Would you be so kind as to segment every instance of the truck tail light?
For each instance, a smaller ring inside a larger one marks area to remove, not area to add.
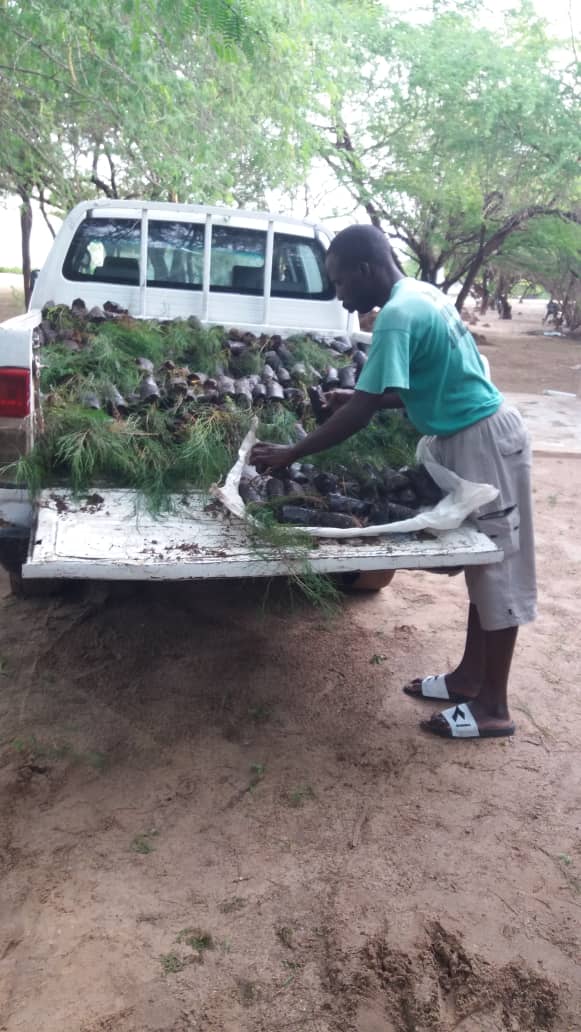
[[[28,415],[30,410],[30,370],[23,368],[6,368],[0,368],[0,417],[22,418]]]

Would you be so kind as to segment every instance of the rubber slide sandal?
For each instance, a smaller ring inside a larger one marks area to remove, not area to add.
[[[411,689],[411,684],[404,687],[403,692],[412,698],[422,699],[431,701],[436,700],[442,700],[457,703],[464,703],[469,701],[467,697],[459,694],[449,692],[444,674],[430,675],[422,679],[419,692]]]
[[[496,728],[480,729],[467,703],[451,707],[445,710],[438,716],[444,719],[433,719],[421,722],[422,729],[444,738],[492,738],[509,737],[514,735],[515,729],[513,724],[503,728]]]

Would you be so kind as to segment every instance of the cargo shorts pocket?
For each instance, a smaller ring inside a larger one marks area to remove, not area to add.
[[[497,547],[503,550],[506,559],[518,552],[520,547],[520,512],[517,504],[502,510],[485,514],[476,518],[476,525],[478,529],[492,540]]]
[[[498,450],[505,459],[518,458],[525,462],[530,462],[531,445],[529,433],[524,424],[498,441]]]

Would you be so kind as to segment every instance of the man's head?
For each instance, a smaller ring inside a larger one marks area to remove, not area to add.
[[[327,252],[326,263],[328,274],[335,287],[337,296],[348,311],[365,313],[377,306],[383,306],[389,298],[394,283],[401,278],[402,273],[387,238],[381,230],[371,225],[354,225],[343,230],[334,237]]]

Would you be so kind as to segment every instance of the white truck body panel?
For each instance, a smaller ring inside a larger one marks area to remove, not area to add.
[[[29,309],[25,314],[13,317],[0,323],[0,366],[30,368],[32,363],[32,332],[42,319],[40,310]]]
[[[29,559],[23,569],[23,578],[64,578],[122,580],[169,580],[283,576],[304,567],[305,557],[290,559],[276,549],[254,545],[250,542],[247,526],[239,519],[218,514],[214,503],[207,512],[208,497],[199,493],[174,497],[173,514],[157,518],[135,510],[135,495],[129,491],[107,490],[83,499],[75,499],[69,491],[44,491],[40,499]],[[310,567],[317,572],[340,572],[385,569],[424,569],[501,561],[503,555],[489,538],[469,526],[430,538],[396,534],[371,541],[358,540],[338,542],[323,540],[307,554]]]

